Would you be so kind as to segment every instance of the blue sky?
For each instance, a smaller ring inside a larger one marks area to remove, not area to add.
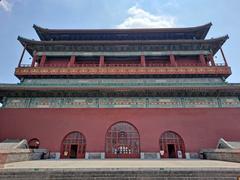
[[[227,34],[231,37],[223,47],[227,59],[229,64],[232,68],[233,74],[228,78],[228,82],[240,82],[240,44],[240,9],[240,0],[200,0],[196,1],[192,0],[105,0],[0,0],[0,83],[13,83],[18,82],[14,75],[14,69],[17,65],[23,48],[17,40],[17,36],[20,35],[32,39],[39,39],[32,27],[33,24],[49,28],[120,28],[143,27],[175,27],[196,26],[205,24],[209,22],[214,23],[209,33],[208,38],[221,36]],[[218,62],[222,61],[221,56],[217,54]],[[27,64],[29,60],[26,55],[24,61]]]

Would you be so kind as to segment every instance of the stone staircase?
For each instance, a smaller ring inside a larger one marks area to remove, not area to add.
[[[125,169],[121,168],[119,169],[114,169],[0,169],[0,180],[87,180],[94,179],[99,180],[118,179],[129,180],[138,179],[143,180],[147,179],[148,180],[152,179],[157,180],[208,180],[206,179],[215,180],[239,180],[240,174],[240,169],[179,169],[158,169],[160,168],[152,169],[136,169],[138,168],[130,169]]]

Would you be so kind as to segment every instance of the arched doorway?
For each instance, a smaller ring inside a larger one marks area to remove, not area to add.
[[[61,158],[84,158],[85,156],[86,145],[86,141],[85,137],[82,133],[75,131],[70,133],[65,136],[62,142],[61,151]]]
[[[113,124],[108,130],[106,134],[105,144],[106,158],[140,158],[140,137],[138,131],[134,126],[129,123],[125,122],[120,122]]]
[[[160,153],[162,158],[185,158],[185,147],[184,142],[181,136],[176,133],[172,131],[166,131],[161,135],[159,143],[160,145]]]
[[[39,139],[35,138],[32,139],[28,141],[28,145],[30,149],[38,149],[40,145],[40,143]]]

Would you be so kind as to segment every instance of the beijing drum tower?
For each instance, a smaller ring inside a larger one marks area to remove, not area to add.
[[[220,138],[231,140],[239,140],[240,119],[240,85],[236,83],[227,83],[226,78],[231,75],[231,70],[223,53],[222,47],[229,36],[206,39],[211,23],[197,27],[145,29],[48,29],[37,26],[33,26],[40,40],[32,40],[21,37],[17,37],[24,49],[14,75],[20,80],[18,84],[0,84],[0,100],[2,104],[0,111],[0,141],[7,139],[26,139],[31,148],[47,149],[52,153],[60,153],[61,158],[139,158],[146,159],[150,157],[155,158],[185,158],[185,154],[189,153],[191,157],[197,156],[202,148],[214,148]],[[25,51],[31,55],[31,64],[22,64]],[[216,63],[214,56],[219,51],[222,55],[222,64]]]

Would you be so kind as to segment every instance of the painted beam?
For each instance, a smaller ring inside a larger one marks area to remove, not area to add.
[[[90,97],[92,98],[80,97],[47,97],[42,98],[40,97],[29,97],[25,98],[17,97],[8,97],[4,105],[4,108],[206,108],[206,107],[210,108],[235,107],[240,108],[240,100],[236,97],[183,97],[185,98],[179,97],[119,97],[111,97],[111,99],[103,97]]]
[[[142,56],[140,55],[149,56],[168,56],[172,54],[177,55],[200,55],[198,54],[208,55],[212,53],[209,51],[204,50],[202,51],[154,51],[130,52],[37,52],[38,57],[39,56],[41,56],[44,54],[47,56],[73,56],[71,55],[80,56]]]
[[[69,76],[70,75],[74,76],[79,75],[202,75],[221,75],[225,77],[227,77],[231,74],[231,70],[230,67],[224,66],[216,66],[206,67],[200,66],[202,67],[100,67],[102,68],[96,67],[37,67],[31,68],[33,67],[28,67],[16,68],[15,74],[17,77],[26,76],[44,76],[57,75],[55,76],[62,75],[60,76],[65,75]]]

